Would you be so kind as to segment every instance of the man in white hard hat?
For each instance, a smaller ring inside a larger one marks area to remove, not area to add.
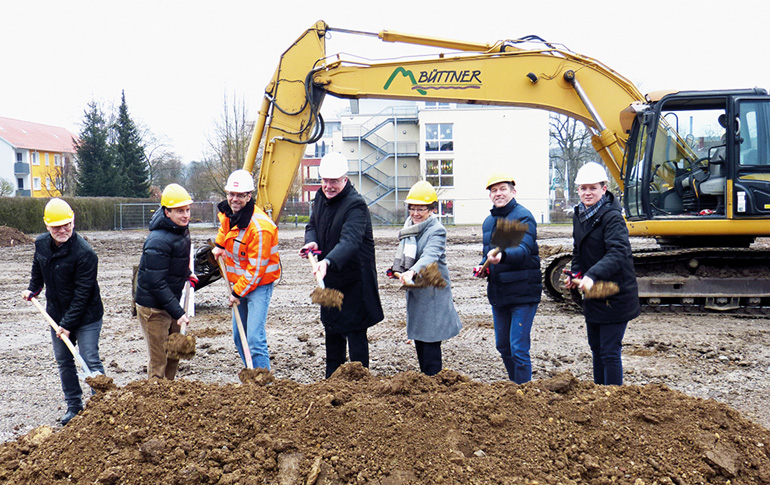
[[[28,301],[39,294],[45,285],[46,291],[46,311],[59,326],[58,333],[51,329],[54,354],[58,367],[62,390],[67,404],[67,413],[59,420],[64,426],[83,409],[82,392],[73,355],[61,337],[66,336],[75,344],[90,370],[104,374],[104,368],[99,355],[99,341],[104,311],[97,279],[98,257],[86,240],[74,231],[74,212],[66,201],[54,197],[44,207],[44,220],[47,231],[36,239],[30,282],[27,290],[23,291],[22,298]]]
[[[240,168],[229,176],[225,188],[227,198],[218,205],[220,226],[212,253],[215,258],[224,258],[229,280],[234,287],[228,301],[231,306],[236,304],[242,321],[254,368],[271,369],[265,326],[274,283],[279,279],[281,272],[278,248],[278,228],[262,209],[255,205],[252,194],[255,187],[252,174]],[[245,366],[246,360],[235,318],[233,315],[233,335],[236,348]]]
[[[583,311],[585,318],[589,345],[592,351],[594,383],[604,385],[621,385],[623,381],[621,353],[622,341],[628,322],[640,314],[637,284],[628,232],[619,202],[607,188],[608,178],[605,169],[596,162],[589,162],[579,169],[575,180],[581,202],[575,207],[573,219],[573,259],[566,283],[567,287],[589,290],[596,281],[612,281],[618,285],[620,292],[607,298],[595,299],[583,299]]]
[[[312,215],[305,231],[305,244],[299,254],[306,258],[309,251],[320,252],[316,273],[321,275],[327,288],[339,289],[344,295],[341,309],[321,307],[321,319],[325,329],[326,347],[326,378],[330,377],[336,369],[346,362],[346,346],[351,360],[361,362],[364,367],[369,366],[369,352],[367,336],[367,329],[384,319],[378,291],[373,233],[370,213],[365,201],[348,180],[348,162],[341,153],[332,152],[323,156],[318,170],[323,184],[315,196]]]
[[[136,293],[137,315],[147,344],[149,359],[147,377],[174,380],[180,360],[167,357],[165,346],[170,334],[180,332],[182,322],[189,323],[189,319],[179,302],[187,280],[194,286],[197,279],[190,269],[190,257],[191,243],[189,230],[190,208],[193,201],[186,189],[177,184],[169,184],[162,192],[160,210],[156,211],[149,223],[149,234],[144,243],[138,271]]]

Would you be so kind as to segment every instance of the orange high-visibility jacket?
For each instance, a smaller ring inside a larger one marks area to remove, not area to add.
[[[278,228],[270,218],[259,208],[255,206],[253,215],[249,224],[244,230],[236,226],[231,229],[229,218],[221,212],[219,214],[220,226],[216,239],[216,244],[225,249],[225,263],[230,281],[233,285],[233,292],[239,296],[246,296],[258,286],[272,283],[280,277],[280,260],[278,252]]]

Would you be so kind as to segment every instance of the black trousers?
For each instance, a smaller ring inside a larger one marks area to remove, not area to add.
[[[349,350],[350,358],[351,362],[356,361],[362,363],[363,367],[369,368],[369,349],[366,329],[358,331],[346,333],[341,333],[331,332],[327,328],[325,333],[326,347],[326,378],[330,377],[338,367],[345,363],[346,359],[346,346]]]
[[[436,374],[442,370],[441,341],[435,342],[424,342],[415,340],[415,345],[419,364],[421,372],[427,375],[431,376]]]

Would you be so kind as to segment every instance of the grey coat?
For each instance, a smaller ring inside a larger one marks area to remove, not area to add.
[[[427,342],[439,342],[456,336],[460,331],[462,326],[453,302],[449,272],[446,262],[446,230],[437,217],[431,216],[430,221],[417,237],[417,261],[410,269],[418,272],[433,262],[437,262],[440,271],[447,284],[445,288],[419,288],[406,290],[407,328],[407,335],[409,339]]]

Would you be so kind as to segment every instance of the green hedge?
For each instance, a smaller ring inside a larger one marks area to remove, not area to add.
[[[81,231],[92,230],[113,230],[115,222],[115,205],[121,203],[157,203],[157,200],[124,198],[98,197],[64,197],[63,199],[69,203],[75,214],[76,229]],[[0,226],[6,226],[15,228],[25,233],[32,234],[42,233],[46,230],[43,220],[44,208],[49,199],[45,198],[15,197],[0,197]]]

